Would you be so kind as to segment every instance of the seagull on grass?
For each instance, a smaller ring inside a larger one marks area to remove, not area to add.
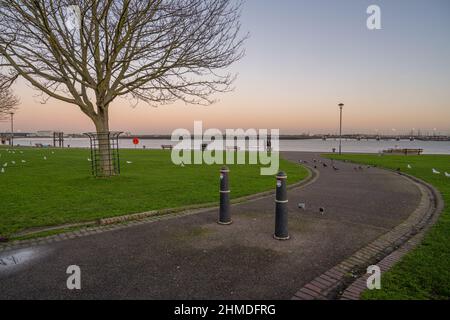
[[[448,178],[450,178],[450,174],[446,172],[445,171],[445,176]]]
[[[440,172],[433,168],[432,170],[433,174],[442,174]]]
[[[412,167],[409,163],[407,166],[408,169],[412,169]]]
[[[2,174],[5,173],[5,169],[3,168],[1,168],[1,172]]]

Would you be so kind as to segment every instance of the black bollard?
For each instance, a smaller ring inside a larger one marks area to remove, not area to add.
[[[277,240],[289,240],[290,238],[288,230],[288,214],[287,183],[287,175],[283,172],[279,172],[276,178],[277,179],[276,200],[276,208],[275,231],[274,238]]]
[[[232,224],[230,209],[230,201],[229,178],[229,171],[228,167],[224,166],[220,172],[220,205],[219,224],[224,225],[228,225]]]

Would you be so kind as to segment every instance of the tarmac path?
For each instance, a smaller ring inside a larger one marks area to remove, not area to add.
[[[317,163],[318,179],[311,184],[288,191],[290,241],[274,241],[274,196],[232,206],[233,224],[227,227],[216,224],[218,213],[216,208],[202,213],[142,224],[16,251],[0,252],[0,259],[7,261],[13,257],[24,260],[16,265],[0,265],[0,299],[290,299],[302,286],[402,222],[415,210],[421,200],[421,194],[417,186],[405,178],[390,172],[375,168],[355,169],[355,164],[335,162],[338,172],[332,169],[330,160],[323,160],[329,167]],[[81,290],[68,290],[66,268],[71,265],[78,265],[81,270]],[[293,161],[306,160],[310,166],[314,166],[314,159],[321,159],[319,154],[291,152],[282,154],[285,158]],[[306,203],[306,210],[298,209],[298,203]],[[320,206],[325,209],[324,215],[319,212]]]

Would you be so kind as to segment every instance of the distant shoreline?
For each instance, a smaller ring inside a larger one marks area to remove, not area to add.
[[[365,141],[369,140],[388,141],[416,141],[432,141],[441,142],[450,141],[450,136],[422,136],[418,137],[402,136],[380,136],[358,135],[343,135],[342,140],[360,140]],[[339,136],[329,135],[316,135],[312,136],[298,135],[281,135],[278,140],[335,140],[339,139]],[[136,138],[143,140],[172,140],[172,135],[128,135],[126,136],[120,136],[119,139],[124,140],[128,140]],[[53,136],[27,136],[19,134],[15,134],[13,139],[53,139]],[[87,135],[77,134],[66,134],[64,138],[87,138]],[[9,138],[11,134],[5,133],[0,133],[0,137]],[[239,137],[240,139],[244,139],[246,137]]]

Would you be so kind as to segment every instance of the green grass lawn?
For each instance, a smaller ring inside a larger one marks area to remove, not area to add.
[[[444,211],[438,222],[427,234],[423,242],[418,248],[407,254],[401,262],[396,265],[382,277],[382,290],[366,291],[363,295],[363,299],[450,299],[450,206],[450,179],[444,175],[445,171],[450,173],[450,156],[401,156],[351,155],[333,156],[332,159],[345,160],[365,164],[374,165],[395,170],[399,168],[403,171],[419,178],[435,186],[441,193],[446,204]],[[441,172],[440,176],[431,172],[433,168]],[[408,164],[413,168],[408,170]]]
[[[90,151],[82,149],[15,149],[14,153],[8,152],[6,148],[0,148],[0,169],[6,163],[5,172],[0,174],[0,235],[9,236],[21,230],[37,227],[58,225],[70,223],[90,221],[100,218],[150,211],[159,209],[172,208],[217,202],[219,198],[219,166],[194,165],[182,167],[171,164],[171,152],[143,150],[121,150],[121,159],[122,175],[107,179],[97,179],[91,176]],[[253,165],[232,165],[230,179],[232,199],[269,190],[275,187],[274,177],[260,175],[260,167]],[[281,159],[280,168],[289,174],[289,183],[295,183],[308,176],[305,168]]]

